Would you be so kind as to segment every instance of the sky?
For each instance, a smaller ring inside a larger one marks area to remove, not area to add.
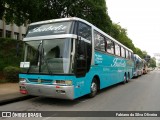
[[[112,21],[113,22],[118,24],[123,28],[127,29],[128,36],[132,41],[135,46],[136,47],[140,48],[142,51],[146,51],[149,55],[153,56],[153,53],[160,53],[160,0],[106,0],[107,7],[108,9],[108,13]]]

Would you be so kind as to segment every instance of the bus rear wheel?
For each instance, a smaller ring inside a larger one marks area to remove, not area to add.
[[[130,74],[128,72],[127,83],[130,81]]]
[[[98,89],[97,79],[95,78],[93,78],[90,88],[91,92],[89,95],[90,98],[95,97],[97,93]]]
[[[127,83],[127,78],[125,73],[123,80],[123,84]]]

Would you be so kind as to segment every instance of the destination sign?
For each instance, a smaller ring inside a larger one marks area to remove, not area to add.
[[[26,36],[26,37],[30,37],[43,36],[49,35],[62,34],[68,34],[70,31],[71,26],[72,22],[57,22],[59,23],[44,24],[35,25],[29,26]]]

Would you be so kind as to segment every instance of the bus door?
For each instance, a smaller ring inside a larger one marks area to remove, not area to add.
[[[91,44],[88,43],[83,40],[82,39],[81,37],[77,42],[77,48],[76,55],[75,64],[76,76],[79,77],[84,77],[89,70],[90,69],[91,61],[91,57],[92,53],[91,50]]]
[[[90,69],[91,61],[92,52],[91,41],[92,37],[91,26],[88,25],[82,22],[78,22],[77,25],[77,37],[78,35],[77,39],[78,39],[76,42],[76,52],[75,57],[76,55],[75,62],[75,69],[76,77],[84,77],[89,70]]]

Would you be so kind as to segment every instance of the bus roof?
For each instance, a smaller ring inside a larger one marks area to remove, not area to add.
[[[125,46],[121,43],[116,40],[101,30],[92,24],[88,22],[87,21],[80,18],[74,17],[69,17],[71,18],[66,18],[54,19],[42,21],[31,23],[29,26],[41,24],[44,24],[58,22],[67,21],[71,21],[75,20],[76,21],[80,21],[85,23],[93,27],[93,29],[94,29],[99,32],[103,35],[107,37],[116,43],[127,49],[129,51],[133,53],[133,51],[127,47]]]
[[[138,59],[142,60],[142,59],[139,55],[135,54],[133,55]]]

